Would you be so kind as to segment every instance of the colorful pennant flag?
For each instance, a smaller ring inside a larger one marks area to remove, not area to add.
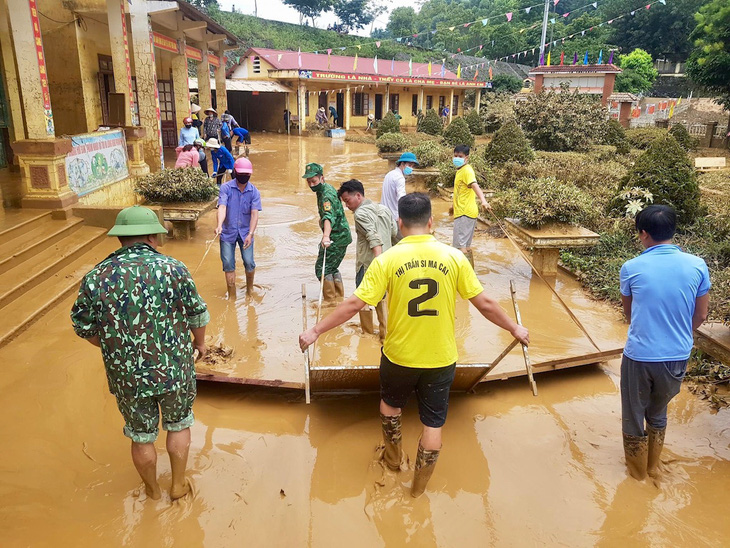
[[[593,2],[592,5],[593,7],[597,9],[597,2]]]
[[[432,63],[429,59],[428,68],[428,75],[429,77],[432,76]]]
[[[598,59],[597,64],[600,65],[602,64],[603,57],[602,56],[602,48],[599,53],[599,55]]]
[[[608,64],[613,64],[614,52],[615,51],[610,51],[609,59]]]
[[[489,68],[489,79],[492,80],[493,76],[493,71],[491,65]]]
[[[553,0],[554,5],[557,5],[559,1],[560,0]]]
[[[528,15],[530,13],[531,7],[527,7],[526,9],[525,7],[525,11]]]
[[[478,68],[477,67],[473,80],[476,81],[477,81],[477,79],[479,72]]]
[[[279,61],[280,62],[283,56],[283,54],[278,54],[277,57],[277,61]]]
[[[461,79],[461,65],[459,64],[457,68],[457,79]]]
[[[391,74],[395,73],[394,72],[394,59],[393,57],[391,64]]]
[[[540,57],[539,64],[540,66],[544,66],[545,62],[544,52]]]
[[[298,67],[300,68],[302,67],[301,50],[299,47],[298,52]]]
[[[570,12],[567,12],[562,15],[565,19],[566,18],[569,16]]]
[[[560,62],[561,67],[563,64],[564,66],[564,51],[561,51]]]
[[[374,71],[377,75],[378,71],[378,62],[377,64],[378,59],[377,58],[377,54],[374,58],[373,65]]]
[[[556,20],[555,18],[550,18],[550,22],[551,24],[555,24]]]
[[[487,18],[483,19],[482,18],[482,22],[481,20],[483,26],[486,26],[488,23],[489,19]]]
[[[441,73],[441,77],[444,78],[445,76],[445,59],[442,60]]]
[[[353,72],[357,70],[358,54],[356,53],[353,66]]]
[[[546,62],[546,66],[550,66],[551,64],[551,52],[549,51],[548,53]]]
[[[511,22],[513,14],[513,12],[509,12],[505,14],[508,22]]]
[[[380,48],[381,43],[380,41],[376,41],[375,44],[376,44],[376,48]]]
[[[412,68],[412,56],[409,60],[409,77],[412,77],[413,73]]]
[[[578,61],[578,55],[576,51],[574,54],[573,63],[573,65],[577,65]]]
[[[589,58],[589,54],[587,50],[584,57],[583,65],[588,65]]]

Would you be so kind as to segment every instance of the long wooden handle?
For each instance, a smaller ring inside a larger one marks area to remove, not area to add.
[[[477,385],[483,381],[484,379],[509,353],[519,342],[517,339],[513,339],[513,340],[492,363],[487,367],[485,369],[483,373],[472,385],[467,391],[468,392],[473,393]]]
[[[323,289],[325,278],[325,273],[326,257],[327,249],[328,248],[324,247],[323,261],[322,266],[320,284],[320,288],[318,300],[318,305],[316,319],[316,323],[319,323],[321,316],[321,310],[323,298]],[[316,346],[317,342],[315,341],[312,346],[312,361],[314,361],[315,355]]]
[[[304,350],[305,372],[305,398],[306,404],[310,404],[311,400],[310,387],[310,361],[309,349]],[[307,316],[306,293],[306,284],[302,282],[302,309],[303,327],[303,331],[307,331]]]
[[[522,344],[523,357],[525,362],[525,367],[534,397],[538,395],[536,383],[535,383],[527,346]],[[516,299],[516,291],[513,279],[510,282],[510,290],[515,314],[518,325],[522,326],[521,316]]]

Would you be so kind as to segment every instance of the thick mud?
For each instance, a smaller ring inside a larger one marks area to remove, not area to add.
[[[408,493],[412,472],[386,472],[377,461],[380,432],[376,395],[318,398],[307,407],[298,391],[285,394],[238,386],[200,383],[189,466],[194,495],[172,503],[166,493],[160,501],[147,500],[130,458],[128,440],[121,435],[122,419],[106,386],[99,350],[74,336],[68,320],[71,297],[1,351],[0,401],[2,452],[0,463],[0,546],[334,546],[596,546],[726,545],[730,527],[724,511],[730,484],[730,451],[726,410],[717,413],[684,389],[671,405],[665,451],[666,477],[661,487],[627,478],[622,457],[618,362],[536,375],[540,396],[533,397],[524,378],[484,384],[472,395],[453,395],[441,455],[425,496],[415,500]],[[316,313],[317,284],[312,269],[319,233],[315,220],[314,196],[300,178],[305,163],[322,160],[331,184],[358,176],[373,199],[387,166],[367,145],[258,135],[252,148],[255,184],[263,191],[264,210],[256,243],[257,295],[232,303],[224,299],[225,285],[217,253],[211,251],[195,279],[214,316],[208,332],[213,342],[235,348],[232,355],[214,364],[238,376],[303,381],[303,361],[295,340],[301,328],[301,282],[307,281],[310,322]],[[591,351],[589,343],[505,240],[479,236],[474,244],[478,275],[486,287],[510,311],[509,280],[515,278],[524,322],[532,329],[532,361]],[[556,288],[603,348],[622,341],[626,328],[614,311],[588,298],[571,278],[558,276]],[[509,341],[462,303],[458,304],[457,332],[461,362],[490,362]],[[321,339],[322,363],[377,364],[379,346],[374,338],[361,337],[355,322]],[[208,214],[192,242],[169,242],[162,250],[196,267],[212,234],[213,218]],[[402,437],[412,468],[420,425],[413,403],[406,409]],[[451,233],[446,203],[435,201],[436,237],[447,242]],[[158,442],[160,487],[170,489],[170,472],[162,435]],[[341,267],[348,294],[354,287],[354,255],[351,251]],[[520,354],[514,351],[505,367],[520,367]]]

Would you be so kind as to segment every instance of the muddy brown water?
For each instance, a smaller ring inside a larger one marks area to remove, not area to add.
[[[327,546],[345,543],[352,546],[715,546],[727,544],[730,522],[725,518],[730,478],[727,410],[716,414],[684,389],[671,405],[665,453],[668,475],[661,488],[627,478],[622,461],[618,362],[536,375],[541,395],[533,398],[524,378],[486,383],[473,396],[453,395],[444,436],[444,449],[426,495],[414,501],[408,493],[412,472],[387,473],[378,465],[376,448],[380,438],[376,396],[320,397],[307,407],[299,394],[276,394],[234,386],[200,384],[189,467],[195,495],[176,502],[147,500],[129,457],[129,443],[121,434],[122,420],[107,389],[99,350],[73,336],[67,314],[73,299],[68,299],[1,351],[0,405],[3,457],[0,461],[0,525],[2,546]],[[331,184],[358,176],[372,196],[387,168],[368,145],[258,135],[252,149],[255,182],[262,191],[265,207],[256,244],[258,296],[253,303],[225,301],[219,257],[212,250],[195,279],[214,316],[209,333],[236,348],[231,372],[247,376],[302,381],[302,361],[295,342],[301,323],[301,282],[308,282],[310,317],[314,317],[317,286],[312,267],[318,237],[313,196],[300,176],[307,161],[323,160]],[[515,278],[525,323],[532,329],[534,359],[590,350],[590,345],[504,241],[480,236],[475,243],[478,274],[487,289],[509,310],[508,279]],[[613,312],[588,298],[571,278],[559,276],[555,286],[602,346],[622,339],[626,327]],[[457,334],[462,362],[490,361],[508,341],[461,303],[457,309]],[[322,339],[322,359],[357,364],[377,364],[378,346],[373,339],[360,338],[354,322]],[[169,242],[162,250],[185,261],[193,270],[202,256],[214,222],[209,213],[191,243]],[[420,427],[415,407],[409,404],[404,419],[404,448],[413,459]],[[434,202],[438,238],[446,242],[451,231],[445,203]],[[170,472],[162,438],[157,441],[161,487],[169,490]],[[354,287],[354,257],[351,251],[341,267],[348,292]]]

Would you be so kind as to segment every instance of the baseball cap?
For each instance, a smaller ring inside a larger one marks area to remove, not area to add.
[[[307,179],[319,175],[323,175],[323,167],[316,163],[310,163],[306,165],[304,175],[301,177]]]

